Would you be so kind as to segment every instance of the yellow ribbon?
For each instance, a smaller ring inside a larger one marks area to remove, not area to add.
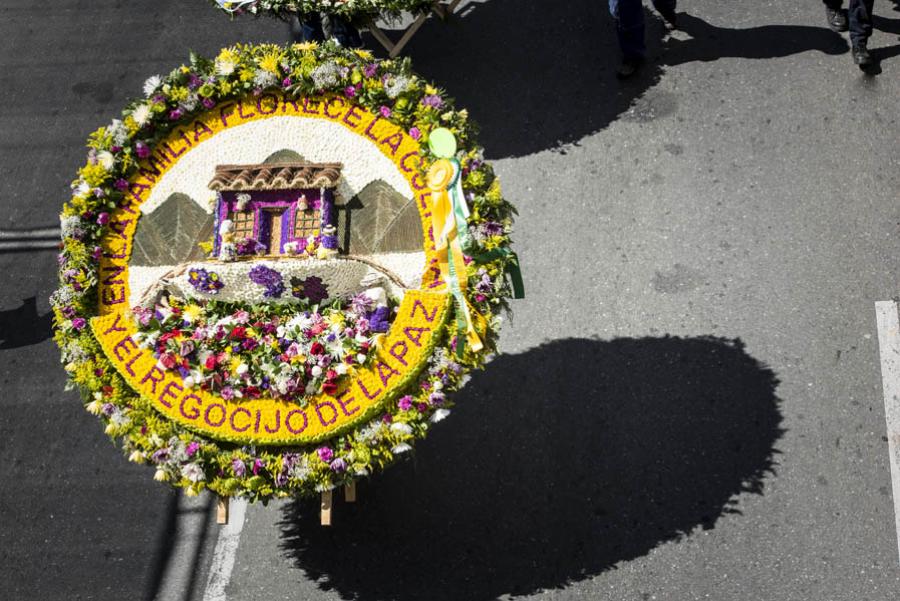
[[[453,186],[458,175],[458,168],[448,159],[440,159],[432,165],[427,176],[427,185],[431,191],[432,201],[432,227],[435,240],[435,250],[442,277],[448,285],[457,305],[457,321],[460,331],[464,330],[466,343],[476,352],[483,349],[483,344],[477,332],[473,318],[473,313],[483,320],[468,303],[464,293],[467,287],[467,272],[460,241],[457,234],[459,225],[466,226],[456,222],[454,200],[448,190]],[[462,350],[461,341],[458,337],[457,341],[458,351]],[[456,202],[464,202],[461,198]]]

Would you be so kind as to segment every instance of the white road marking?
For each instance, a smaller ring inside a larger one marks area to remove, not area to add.
[[[215,548],[203,601],[226,601],[225,591],[230,581],[241,534],[244,522],[247,505],[246,500],[232,498],[230,502],[229,511],[229,523],[221,528]]]
[[[898,545],[898,552],[900,552],[900,308],[895,301],[883,301],[875,303],[877,321],[886,418],[889,449],[893,496]]]

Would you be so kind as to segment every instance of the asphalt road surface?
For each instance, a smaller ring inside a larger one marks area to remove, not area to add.
[[[654,16],[648,26],[650,59],[641,77],[622,85],[612,76],[618,56],[604,1],[491,0],[473,3],[454,23],[429,23],[407,48],[419,71],[446,87],[483,127],[482,140],[520,214],[515,241],[529,288],[503,332],[503,354],[458,395],[458,410],[418,446],[415,458],[361,486],[357,505],[338,504],[332,529],[318,527],[315,504],[296,502],[248,508],[226,593],[227,599],[477,600],[511,598],[640,600],[894,600],[900,583],[873,303],[897,296],[900,247],[900,3],[879,0],[872,47],[883,62],[881,75],[864,76],[851,63],[846,37],[825,30],[821,3],[682,1],[681,31],[668,36]],[[54,251],[0,252],[0,599],[203,599],[218,531],[205,500],[192,507],[153,480],[149,468],[128,464],[65,386],[57,351],[49,338],[49,296],[56,280]],[[191,49],[206,55],[233,41],[286,41],[285,25],[269,20],[229,20],[198,0],[143,2],[60,0],[51,4],[5,0],[0,5],[0,230],[53,226],[92,130],[114,117],[147,77],[182,63]]]

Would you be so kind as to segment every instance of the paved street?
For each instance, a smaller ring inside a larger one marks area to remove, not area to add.
[[[503,330],[502,354],[457,396],[459,407],[417,447],[414,458],[361,486],[357,505],[336,504],[334,528],[319,527],[316,503],[296,502],[249,507],[226,594],[229,600],[607,599],[612,600],[894,600],[900,583],[874,304],[897,296],[900,247],[900,2],[878,0],[871,47],[883,61],[881,75],[866,78],[851,63],[847,38],[826,29],[821,3],[682,1],[682,30],[668,36],[655,16],[647,25],[651,59],[636,81],[616,82],[617,48],[605,1],[490,0],[472,3],[449,25],[430,21],[406,49],[420,73],[440,83],[483,126],[481,139],[519,213],[515,239],[529,292]],[[218,530],[206,500],[193,509],[199,529],[184,532],[184,500],[152,480],[152,469],[128,464],[65,384],[58,352],[49,337],[48,297],[55,287],[55,252],[0,252],[0,454],[0,599],[202,599]],[[5,0],[0,7],[0,207],[0,230],[54,226],[92,129],[111,120],[147,77],[182,63],[190,50],[209,55],[233,41],[286,41],[286,26],[270,20],[229,20],[197,0],[142,2],[59,0],[50,12],[24,0]],[[176,580],[169,559],[189,535],[201,541]]]

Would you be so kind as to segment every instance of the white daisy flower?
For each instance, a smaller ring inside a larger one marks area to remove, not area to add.
[[[143,89],[144,95],[148,97],[152,95],[160,85],[163,81],[159,75],[154,75],[147,79],[144,84]]]
[[[138,126],[142,126],[146,125],[150,118],[151,114],[151,110],[148,104],[141,104],[134,109],[131,116],[137,124]]]

